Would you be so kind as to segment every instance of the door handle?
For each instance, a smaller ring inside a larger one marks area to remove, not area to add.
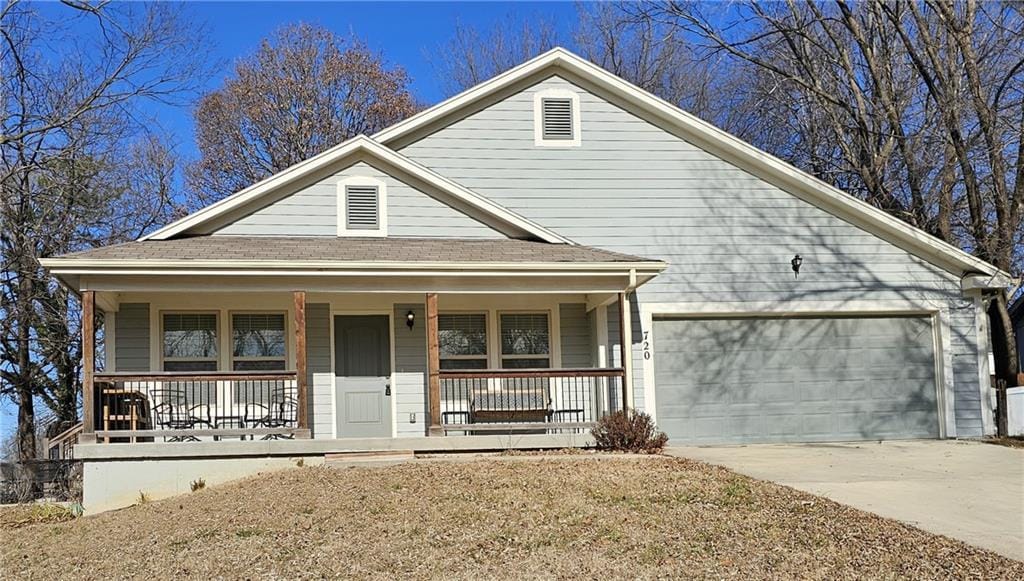
[[[385,396],[391,396],[391,386],[390,382],[389,382],[385,384]]]

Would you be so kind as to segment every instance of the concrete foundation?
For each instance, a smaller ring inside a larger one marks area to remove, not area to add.
[[[593,442],[589,434],[553,435],[499,435],[321,440],[240,441],[118,444],[81,444],[75,447],[75,458],[83,461],[83,505],[87,515],[129,506],[138,502],[142,494],[153,500],[191,492],[191,482],[201,479],[209,486],[262,473],[296,467],[300,461],[307,466],[324,464],[325,455],[358,452],[399,450],[422,453],[491,451],[513,449],[553,449],[591,446]]]

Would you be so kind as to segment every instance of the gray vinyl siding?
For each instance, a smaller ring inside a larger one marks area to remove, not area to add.
[[[951,350],[954,366],[956,427],[959,436],[982,435],[977,363],[977,340],[971,301],[962,298],[957,277],[763,180],[565,80],[553,76],[400,149],[403,154],[474,191],[578,243],[666,261],[670,266],[664,273],[638,290],[635,301],[700,306],[723,302],[756,305],[794,301],[841,302],[851,300],[927,300],[948,306],[951,313]],[[564,148],[534,146],[533,93],[550,87],[574,90],[580,94],[581,146]],[[633,329],[634,391],[637,406],[643,408],[642,362],[638,339],[643,332],[635,304],[631,309]],[[788,262],[797,252],[805,258],[799,278],[794,277]]]
[[[317,439],[329,439],[333,437],[333,375],[331,363],[330,304],[312,303],[306,305],[307,376],[310,393],[308,415],[311,420],[313,437]]]
[[[363,162],[360,162],[333,175],[249,214],[218,230],[214,235],[261,236],[336,236],[338,223],[338,181],[343,178],[356,176],[376,178],[387,185],[387,235],[396,237],[505,238],[501,234],[403,182]]]
[[[560,346],[561,350],[561,366],[567,368],[583,368],[592,367],[590,325],[586,310],[586,305],[582,303],[564,303],[559,305]]]
[[[114,318],[114,363],[115,371],[150,371],[150,303],[122,303]]]
[[[395,383],[393,393],[395,398],[397,436],[424,436],[430,422],[427,413],[427,378],[426,325],[425,308],[423,304],[396,304],[394,308],[394,340],[395,362],[394,379]],[[415,316],[415,325],[411,330],[406,323],[406,315],[411,310]]]

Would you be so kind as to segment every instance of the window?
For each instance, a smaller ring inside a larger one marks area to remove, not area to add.
[[[438,315],[439,355],[441,369],[486,369],[488,365],[486,326],[486,314],[448,314],[442,313]]]
[[[172,372],[213,371],[218,370],[217,327],[217,315],[213,313],[163,313],[163,370]]]
[[[506,313],[500,315],[501,357],[501,363],[503,368],[519,369],[524,368],[550,368],[550,339],[548,315],[544,313]]]
[[[273,371],[286,369],[286,334],[284,313],[233,313],[232,318],[232,369],[236,371]]]
[[[338,236],[386,236],[387,224],[386,183],[374,178],[358,176],[343,178],[338,184]]]
[[[535,131],[535,146],[561,147],[581,146],[579,96],[573,91],[561,89],[548,89],[536,93],[534,99]]]

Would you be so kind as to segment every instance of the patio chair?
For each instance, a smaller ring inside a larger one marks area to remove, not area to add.
[[[288,397],[281,401],[272,405],[268,414],[255,422],[252,427],[275,428],[293,428],[296,426],[298,411],[298,403],[296,399]],[[267,434],[261,439],[265,440],[286,438],[284,439],[293,439],[294,435],[274,434]]]
[[[202,408],[209,410],[206,406],[189,406],[185,394],[182,390],[171,388],[153,390],[153,396],[154,402],[151,409],[156,420],[156,425],[162,429],[173,430],[183,430],[194,429],[199,426],[213,427],[208,418],[204,418]],[[199,438],[193,435],[187,436],[172,436],[163,438],[165,442],[199,441]]]

